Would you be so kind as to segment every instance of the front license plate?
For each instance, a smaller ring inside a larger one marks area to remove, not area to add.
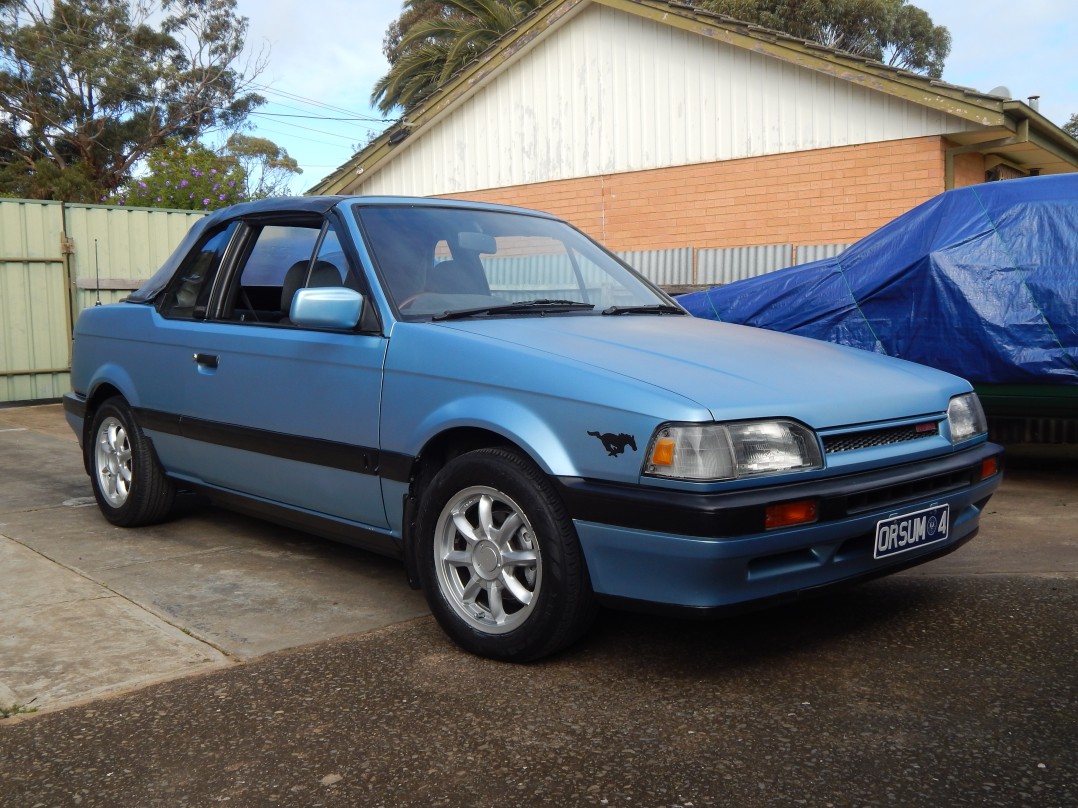
[[[931,543],[946,539],[949,531],[949,505],[945,504],[924,509],[911,513],[900,515],[879,521],[876,526],[876,536],[874,548],[874,558],[879,559],[898,554]]]

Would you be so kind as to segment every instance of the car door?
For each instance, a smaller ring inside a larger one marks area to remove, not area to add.
[[[375,527],[387,526],[378,476],[378,432],[382,366],[388,341],[379,333],[307,329],[294,325],[288,316],[292,296],[303,286],[347,285],[365,292],[362,279],[346,255],[336,226],[316,220],[287,220],[246,223],[234,256],[219,281],[209,316],[190,332],[181,432],[188,446],[198,446],[197,477],[206,483],[245,495]]]

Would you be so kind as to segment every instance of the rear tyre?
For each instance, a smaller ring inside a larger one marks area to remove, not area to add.
[[[481,656],[513,662],[530,661],[555,652],[574,642],[594,618],[595,606],[580,545],[570,518],[545,474],[528,459],[507,449],[482,449],[455,458],[436,475],[422,496],[417,527],[420,580],[431,610],[445,632],[464,649]]]
[[[113,397],[102,403],[95,411],[86,449],[94,495],[105,518],[113,524],[125,527],[141,526],[160,522],[169,515],[175,495],[175,486],[164,474],[151,443],[144,435],[127,403],[121,397]]]

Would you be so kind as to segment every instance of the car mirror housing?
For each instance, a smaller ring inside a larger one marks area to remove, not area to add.
[[[338,287],[300,289],[295,295],[289,316],[293,324],[305,327],[341,329],[353,329],[358,324],[365,305],[365,299],[360,293],[351,289]]]

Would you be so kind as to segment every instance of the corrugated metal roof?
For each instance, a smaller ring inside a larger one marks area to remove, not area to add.
[[[675,249],[640,251],[623,251],[616,253],[619,257],[651,281],[661,286],[677,286],[693,284],[694,262],[694,249],[689,247]]]
[[[799,265],[812,262],[819,260],[836,256],[845,250],[850,244],[828,244],[824,245],[797,245],[795,252],[795,263]]]
[[[760,275],[788,266],[792,263],[793,247],[789,244],[752,246],[717,249],[703,249],[698,251],[696,285],[723,285],[739,280]]]

